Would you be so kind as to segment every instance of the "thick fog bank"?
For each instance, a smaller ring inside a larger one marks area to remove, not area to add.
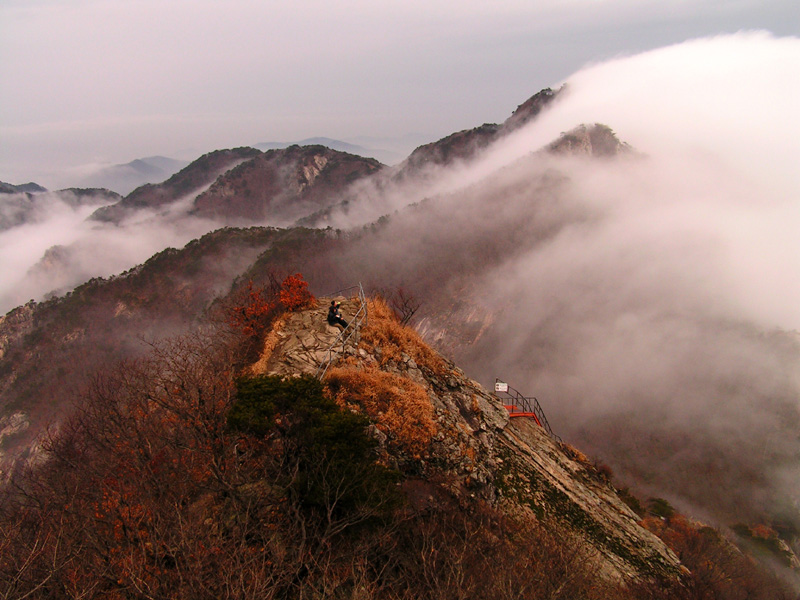
[[[499,145],[474,171],[494,172],[581,122],[607,124],[644,156],[612,161],[563,159],[557,168],[567,176],[570,211],[579,205],[593,218],[576,220],[487,276],[475,301],[493,315],[492,331],[474,349],[469,368],[489,384],[495,375],[507,377],[517,388],[540,397],[556,428],[580,445],[586,445],[652,490],[664,490],[698,512],[795,512],[800,488],[800,335],[800,176],[800,126],[795,103],[800,94],[800,39],[776,39],[764,33],[748,33],[691,42],[587,68],[568,80],[566,96],[532,125]]]

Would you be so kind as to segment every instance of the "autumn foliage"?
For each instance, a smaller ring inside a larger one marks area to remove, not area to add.
[[[286,277],[279,285],[273,275],[267,285],[255,286],[251,279],[245,289],[239,293],[239,298],[228,310],[228,320],[233,327],[248,336],[261,337],[277,317],[285,311],[297,311],[311,306],[315,303],[315,299],[308,289],[308,285],[300,272]]]
[[[724,600],[783,598],[780,586],[764,577],[714,531],[677,517],[645,519],[644,524],[664,539],[691,570],[685,582],[648,582],[628,587],[603,577],[585,544],[554,523],[507,514],[479,498],[459,493],[459,483],[430,460],[424,480],[415,465],[401,460],[391,469],[381,457],[374,429],[385,435],[387,449],[421,458],[437,433],[431,402],[422,385],[371,365],[359,371],[346,364],[332,370],[324,384],[313,377],[242,377],[236,366],[242,364],[238,342],[210,332],[152,345],[150,354],[95,376],[78,400],[76,414],[51,433],[37,459],[19,467],[0,486],[0,598],[137,600],[164,598],[267,600],[290,599],[410,600],[420,598],[452,599],[609,600]],[[410,355],[422,369],[445,370],[447,365],[378,303],[371,303],[370,324],[363,334],[387,362]],[[245,288],[237,317],[241,326],[263,327],[279,311],[309,299],[301,278],[281,288]],[[756,529],[754,535],[773,535],[771,531]]]
[[[777,578],[757,565],[754,559],[744,554],[716,529],[691,520],[672,509],[670,517],[648,516],[640,523],[662,539],[675,553],[689,572],[681,586],[671,586],[660,590],[650,589],[648,595],[644,589],[638,591],[642,596],[649,595],[654,598],[676,600],[777,600],[794,598],[783,583]],[[660,513],[664,509],[657,506]]]
[[[240,293],[241,298],[228,311],[229,322],[236,329],[241,330],[246,336],[256,336],[262,334],[271,323],[274,318],[281,312],[281,304],[276,296],[274,288],[264,287],[255,287],[252,281],[249,281],[245,290]]]
[[[302,274],[297,273],[288,277],[282,282],[279,295],[280,301],[285,310],[292,312],[304,309],[314,305],[315,299],[308,289],[308,284],[303,278]]]

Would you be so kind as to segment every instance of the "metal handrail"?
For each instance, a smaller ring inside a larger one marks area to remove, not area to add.
[[[562,438],[554,433],[537,398],[524,396],[518,391],[497,377],[495,383],[503,383],[507,387],[507,391],[503,392],[508,398],[500,398],[497,394],[497,384],[495,387],[495,395],[501,400],[507,399],[511,401],[509,404],[503,403],[510,417],[531,417],[554,439],[559,442],[562,442]]]
[[[362,285],[360,282],[358,286],[352,286],[338,291],[326,296],[321,296],[321,298],[335,297],[346,291],[358,289],[358,298],[360,303],[360,307],[348,324],[340,333],[328,349],[327,356],[320,364],[315,375],[319,380],[323,379],[328,369],[337,355],[343,352],[346,345],[351,339],[355,338],[355,343],[358,344],[360,331],[361,327],[367,324],[368,313],[366,300]],[[341,350],[336,351],[339,344],[341,344]]]

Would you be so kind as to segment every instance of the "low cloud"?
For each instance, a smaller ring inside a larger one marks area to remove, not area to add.
[[[800,93],[800,81],[790,75],[800,69],[800,39],[777,39],[763,33],[747,33],[692,42],[590,67],[568,80],[566,97],[527,129],[497,147],[478,167],[490,172],[519,158],[579,122],[605,122],[644,156],[614,160],[552,159],[552,167],[565,176],[562,207],[584,214],[487,275],[476,302],[495,316],[491,334],[474,354],[470,368],[488,384],[495,375],[504,375],[525,392],[539,395],[557,428],[618,466],[620,472],[654,491],[667,489],[685,508],[723,518],[736,514],[795,512],[799,485],[797,425],[800,421],[800,254],[800,180],[795,171],[800,152],[800,125],[792,102]]]
[[[735,519],[788,519],[798,525],[800,394],[800,237],[800,178],[796,176],[800,131],[793,99],[800,96],[800,81],[790,75],[800,70],[800,40],[755,32],[700,40],[588,67],[567,80],[564,96],[527,127],[500,140],[474,162],[429,175],[427,188],[369,189],[336,218],[339,225],[421,200],[420,206],[399,211],[382,230],[340,257],[341,263],[373,282],[397,281],[452,304],[432,306],[420,326],[430,340],[442,339],[471,375],[489,386],[497,376],[541,400],[554,427],[568,440],[612,464],[621,479],[649,494],[664,496],[692,514],[726,525]],[[636,152],[611,159],[549,155],[540,150],[577,124],[600,122],[613,128]],[[467,349],[454,340],[477,340]]]
[[[0,282],[0,314],[32,299],[39,301],[51,294],[60,295],[93,277],[106,277],[117,274],[145,261],[154,254],[168,247],[181,247],[190,241],[218,227],[214,222],[187,216],[185,211],[194,196],[179,200],[162,211],[141,210],[118,225],[87,219],[98,208],[98,203],[72,205],[64,200],[73,196],[69,191],[33,195],[39,209],[29,214],[25,222],[0,232],[0,261],[5,266]],[[111,203],[113,199],[105,199],[105,204]]]

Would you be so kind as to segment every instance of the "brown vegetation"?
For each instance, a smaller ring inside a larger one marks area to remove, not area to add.
[[[423,302],[407,288],[401,285],[394,289],[375,289],[372,294],[381,298],[393,311],[398,321],[403,325],[408,325],[421,306]]]
[[[17,472],[3,491],[0,507],[0,598],[255,598],[359,598],[368,599],[455,598],[610,598],[580,548],[541,527],[514,522],[479,501],[469,508],[436,484],[422,483],[438,500],[417,506],[402,499],[409,493],[396,485],[397,476],[373,463],[363,417],[339,409],[322,395],[322,385],[312,379],[253,378],[234,384],[230,348],[215,344],[212,338],[193,338],[155,347],[150,358],[124,364],[96,379],[85,395],[79,414],[51,437],[45,461]]]
[[[757,564],[754,559],[743,553],[715,529],[693,521],[671,510],[670,517],[648,516],[640,523],[645,527],[660,537],[676,554],[689,571],[681,587],[671,586],[663,590],[642,587],[640,593],[649,593],[651,598],[685,600],[789,600],[797,597],[786,584]]]
[[[149,356],[125,362],[96,376],[80,397],[77,413],[49,436],[43,458],[19,468],[0,489],[0,598],[93,598],[116,599],[180,598],[409,600],[413,598],[469,599],[676,599],[680,600],[788,598],[780,586],[766,577],[715,532],[678,517],[645,519],[645,524],[669,543],[692,571],[684,583],[655,582],[628,587],[604,578],[588,548],[553,522],[511,517],[483,501],[460,493],[443,472],[423,481],[377,464],[376,441],[367,435],[370,419],[401,451],[421,455],[436,432],[430,402],[422,386],[372,367],[360,372],[348,367],[333,370],[327,383],[330,396],[315,378],[239,377],[242,346],[238,336],[212,329],[204,334],[153,344]],[[378,305],[371,313],[371,344],[381,344],[385,361],[400,360],[405,352],[423,369],[446,369],[446,364]],[[266,305],[268,297],[255,292],[254,306]],[[251,285],[244,296],[254,298]]]
[[[363,330],[361,342],[367,350],[379,356],[380,364],[384,365],[391,361],[399,362],[403,360],[402,354],[410,356],[418,366],[423,367],[440,376],[446,375],[448,370],[447,366],[443,359],[424,342],[416,331],[400,323],[395,313],[382,298],[373,298],[368,300],[369,324]]]
[[[400,448],[418,458],[424,453],[436,431],[432,405],[425,390],[418,384],[409,379],[371,367],[356,369],[346,367],[330,369],[326,382],[336,402],[344,408],[357,410],[366,414],[382,432],[390,436],[390,440]]]

